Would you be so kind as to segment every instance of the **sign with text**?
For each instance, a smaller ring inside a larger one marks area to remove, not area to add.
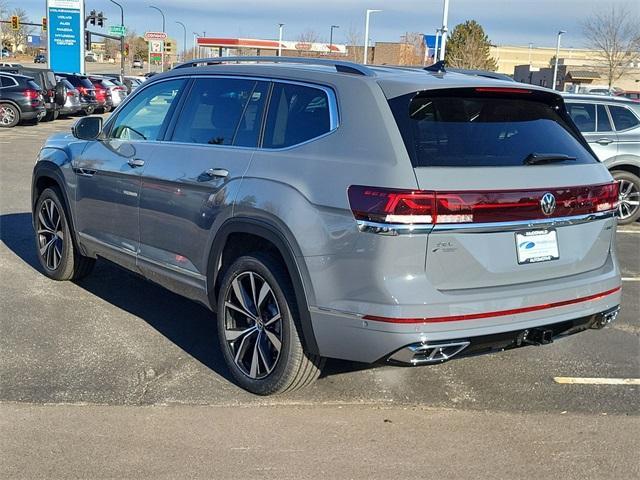
[[[164,32],[146,32],[143,37],[146,41],[157,40],[164,40],[167,38],[167,34]]]
[[[125,36],[126,34],[126,27],[122,25],[113,25],[109,27],[109,34],[115,36]]]
[[[48,64],[50,69],[60,72],[84,73],[84,0],[47,0],[47,21],[49,29],[48,42]]]

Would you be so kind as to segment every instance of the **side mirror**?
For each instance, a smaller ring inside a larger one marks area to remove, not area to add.
[[[102,130],[102,118],[95,116],[87,116],[79,119],[72,127],[72,133],[74,137],[83,140],[95,140],[100,134]]]

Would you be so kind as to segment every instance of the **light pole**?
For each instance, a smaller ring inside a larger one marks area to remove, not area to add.
[[[194,37],[193,38],[193,43],[194,47],[193,58],[194,59],[200,56],[199,45],[197,45],[197,38],[201,36],[197,32],[193,32]]]
[[[370,15],[374,13],[382,12],[382,10],[376,9],[366,9],[365,28],[365,36],[364,47],[363,64],[367,64],[368,51],[369,37]]]
[[[433,63],[437,62],[439,57],[438,54],[439,43],[440,37],[440,28],[436,29],[435,42],[434,54],[433,59]]]
[[[120,39],[120,43],[121,65],[121,74],[123,83],[124,83],[125,69],[125,51],[124,44],[125,46],[124,39],[124,32],[122,32]],[[121,26],[124,27],[124,13],[123,8],[121,4],[113,0],[108,0],[112,3],[116,5],[120,8],[121,12]]]
[[[332,53],[333,41],[333,30],[340,27],[337,25],[331,25],[330,30],[330,38],[329,49],[330,53]]]
[[[183,39],[183,48],[182,61],[185,62],[186,60],[187,32],[187,31],[186,27],[184,23],[180,21],[176,21],[175,23],[180,25],[183,29],[184,34]]]
[[[556,82],[557,82],[557,78],[559,57],[559,53],[561,38],[562,35],[566,33],[567,32],[563,30],[559,30],[557,34],[557,41],[556,50],[555,61],[553,79],[553,84],[552,89],[555,90],[557,89]]]
[[[162,16],[162,32],[165,33],[166,31],[166,25],[164,12],[159,8],[155,6],[151,5],[148,7],[157,10]],[[163,41],[162,45],[161,62],[161,72],[165,71],[164,70],[164,38]]]
[[[281,23],[278,24],[279,29],[279,33],[278,50],[278,55],[279,57],[282,56],[282,50],[283,32],[283,28],[285,24]]]
[[[444,60],[445,56],[445,51],[447,36],[448,29],[447,25],[448,21],[449,0],[444,0],[443,11],[443,23],[441,29],[441,37],[440,54],[437,60]]]

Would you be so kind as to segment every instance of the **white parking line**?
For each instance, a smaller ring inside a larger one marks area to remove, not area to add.
[[[640,229],[637,230],[633,229],[619,229],[618,228],[617,233],[634,234],[640,234]]]
[[[559,384],[574,384],[597,385],[640,385],[640,378],[600,378],[578,377],[554,377],[553,380]]]
[[[622,281],[625,282],[640,282],[640,278],[636,277],[622,277]]]

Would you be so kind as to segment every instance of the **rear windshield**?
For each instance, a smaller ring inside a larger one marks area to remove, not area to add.
[[[27,80],[26,84],[29,89],[38,90],[38,91],[42,90],[42,89],[39,84],[38,84],[33,80]]]
[[[490,93],[478,92],[474,89],[459,89],[421,92],[391,99],[389,102],[414,167],[439,166],[510,166],[523,165],[530,155],[559,155],[571,157],[564,162],[573,164],[596,163],[597,161],[581,142],[562,117],[563,108],[546,104],[537,93],[521,94]]]
[[[73,85],[77,87],[84,87],[89,89],[93,89],[94,87],[90,80],[89,79],[85,77],[70,76],[65,78]]]

